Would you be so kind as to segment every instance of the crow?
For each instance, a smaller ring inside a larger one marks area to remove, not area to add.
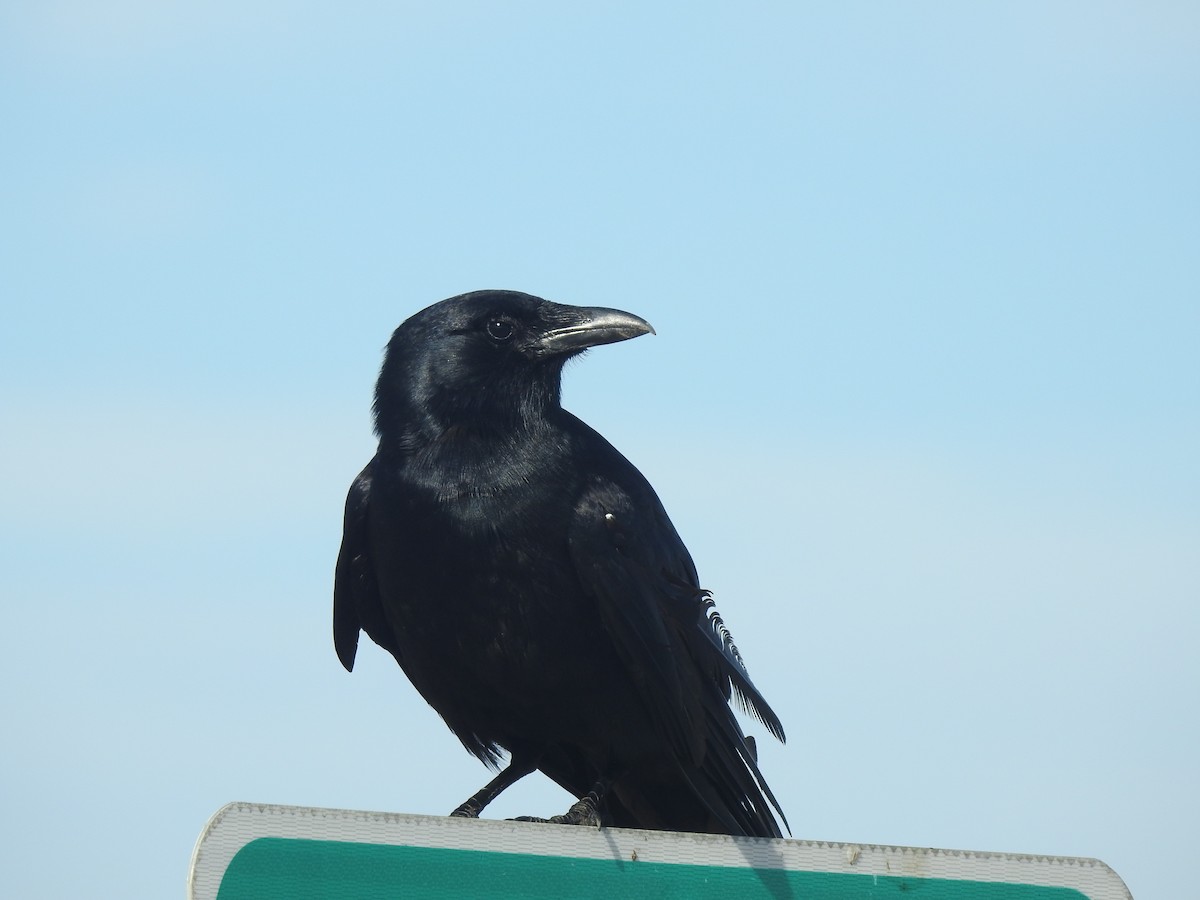
[[[782,742],[784,728],[753,683],[709,592],[701,588],[692,559],[648,481],[609,442],[560,406],[560,381],[565,361],[588,348],[654,332],[645,319],[614,309],[563,305],[515,291],[488,290],[463,294],[432,305],[404,321],[391,336],[376,386],[374,412],[378,451],[350,486],[335,576],[333,622],[335,649],[346,670],[353,670],[360,630],[388,652],[469,752],[500,774],[451,814],[476,817],[502,790],[537,769],[579,799],[566,814],[536,821],[777,837],[784,814],[760,772],[754,740],[744,735],[729,704],[734,699]]]

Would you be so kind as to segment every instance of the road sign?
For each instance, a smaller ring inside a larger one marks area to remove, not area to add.
[[[204,830],[194,850],[188,882],[188,900],[275,900],[475,897],[568,898],[803,898],[807,900],[876,900],[917,897],[923,900],[1131,900],[1121,877],[1099,860],[809,841],[722,836],[235,803],[218,810]]]

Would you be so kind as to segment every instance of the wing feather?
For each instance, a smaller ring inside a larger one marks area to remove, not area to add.
[[[370,499],[372,479],[372,459],[353,481],[346,500],[343,538],[335,570],[333,624],[334,643],[337,654],[344,667],[351,672],[355,661],[360,631],[365,631],[378,644],[391,652],[399,661],[399,651],[391,629],[386,619],[370,553],[369,528]]]
[[[656,497],[639,497],[636,503],[620,489],[596,483],[577,502],[568,543],[583,589],[594,597],[603,622],[622,661],[635,680],[641,696],[681,762],[687,778],[712,811],[734,833],[763,834],[779,833],[767,804],[784,816],[758,768],[754,745],[743,734],[727,703],[732,697],[782,741],[783,725],[752,682],[732,636],[717,612],[710,593],[698,587],[694,564]]]

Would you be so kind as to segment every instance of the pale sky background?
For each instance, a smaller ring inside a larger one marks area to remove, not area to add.
[[[611,439],[655,484],[790,739],[783,747],[760,735],[763,767],[800,838],[1101,857],[1140,899],[1193,896],[1200,785],[1200,6],[1187,2],[847,3],[308,3],[7,2],[0,6],[0,404],[0,558],[3,574],[0,896],[181,898],[191,847],[210,814],[232,800],[444,814],[488,780],[382,650],[365,647],[353,676],[340,669],[330,639],[331,582],[346,487],[373,450],[369,407],[382,346],[401,319],[444,296],[482,287],[521,289],[563,302],[621,307],[651,320],[659,334],[594,352],[567,370],[565,404]],[[488,810],[494,817],[562,812],[566,795],[533,776]]]

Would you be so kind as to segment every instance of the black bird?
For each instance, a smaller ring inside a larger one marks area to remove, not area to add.
[[[496,770],[507,750],[510,764],[453,814],[474,817],[500,792],[537,768],[579,799],[567,814],[549,821],[777,837],[782,811],[758,769],[754,739],[745,737],[728,703],[733,697],[782,741],[783,726],[753,684],[709,593],[700,587],[693,561],[649,483],[612,445],[559,404],[564,361],[587,348],[654,332],[645,320],[619,310],[565,306],[515,291],[478,291],[447,299],[412,316],[393,332],[378,380],[374,406],[378,451],[350,487],[335,579],[333,624],[336,653],[347,670],[353,668],[360,629],[393,655],[410,680],[471,753]]]

